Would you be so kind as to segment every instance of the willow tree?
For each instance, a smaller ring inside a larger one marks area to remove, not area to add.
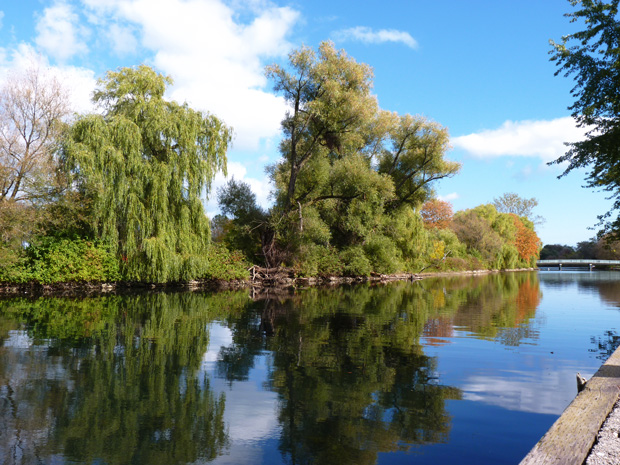
[[[226,169],[226,151],[231,139],[231,129],[216,117],[194,110],[187,105],[165,100],[164,93],[171,80],[146,66],[109,71],[100,82],[92,100],[103,109],[103,113],[80,117],[73,126],[64,153],[68,165],[75,176],[77,188],[89,198],[91,207],[90,224],[94,235],[109,244],[121,259],[125,279],[155,282],[162,282],[199,277],[206,269],[205,249],[210,237],[210,229],[201,198],[210,188],[215,172]]]

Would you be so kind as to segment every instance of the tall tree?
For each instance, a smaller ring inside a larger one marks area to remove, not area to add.
[[[585,24],[584,30],[564,36],[561,43],[550,41],[552,48],[552,61],[556,62],[558,68],[555,75],[575,76],[575,85],[571,92],[576,101],[569,107],[578,125],[588,130],[584,140],[568,144],[569,150],[552,163],[569,162],[562,176],[577,168],[589,167],[587,187],[607,190],[615,200],[611,211],[599,216],[600,224],[603,228],[603,232],[613,232],[615,236],[620,235],[620,215],[614,216],[614,211],[620,211],[620,95],[618,91],[620,84],[620,22],[618,18],[618,0],[570,0],[571,5],[578,9],[565,15],[573,22]]]
[[[34,65],[23,72],[10,74],[0,90],[0,267],[10,266],[25,241],[32,242],[46,216],[46,208],[56,201],[65,183],[54,154],[69,113],[68,97],[64,88],[54,77]]]
[[[284,136],[280,149],[285,161],[279,168],[286,184],[281,201],[285,209],[290,210],[309,195],[306,189],[299,192],[297,184],[302,171],[313,157],[325,154],[337,159],[349,149],[364,147],[364,139],[360,128],[374,116],[377,110],[376,98],[369,93],[372,83],[372,69],[367,65],[356,62],[343,51],[336,50],[331,42],[322,42],[316,54],[311,48],[304,47],[289,54],[290,71],[278,65],[267,66],[267,74],[274,82],[274,90],[283,95],[290,108],[282,124]]]
[[[292,257],[306,255],[304,260],[326,263],[325,255],[346,249],[347,256],[370,262],[375,269],[387,270],[386,265],[393,271],[402,267],[397,242],[408,250],[417,249],[408,238],[415,233],[407,224],[414,214],[413,207],[417,207],[432,195],[432,182],[458,172],[459,165],[443,158],[448,147],[447,129],[422,117],[402,116],[380,109],[372,92],[372,72],[368,65],[359,63],[329,42],[323,42],[317,52],[305,47],[290,54],[288,68],[274,65],[267,68],[267,74],[274,82],[274,89],[285,97],[290,109],[282,123],[284,135],[280,148],[283,159],[269,169],[276,188],[277,202],[271,218],[281,216],[284,220],[271,221],[276,225],[282,247],[287,246]],[[375,261],[379,254],[385,258]]]
[[[417,206],[430,198],[432,182],[452,176],[458,172],[461,164],[446,160],[444,156],[449,147],[449,137],[447,129],[436,123],[419,116],[404,115],[393,119],[387,135],[387,147],[383,147],[379,156],[379,171],[393,178],[395,197],[390,203],[390,208],[396,208],[403,205]]]
[[[513,192],[508,192],[493,200],[493,204],[498,212],[503,213],[511,213],[521,217],[524,217],[536,224],[540,224],[544,223],[544,218],[534,213],[533,210],[538,204],[538,200],[535,198],[524,198]]]
[[[126,279],[154,282],[162,282],[199,277],[206,268],[205,248],[210,238],[209,222],[205,214],[201,198],[208,191],[217,170],[226,170],[226,149],[231,139],[231,130],[216,117],[164,99],[164,92],[172,80],[143,65],[136,68],[124,68],[107,74],[94,94],[94,101],[104,109],[103,115],[81,116],[73,126],[64,153],[68,165],[73,171],[77,186],[91,201],[91,226],[93,234],[112,246],[123,261],[123,271]]]
[[[48,196],[51,189],[56,186],[55,178],[57,166],[53,156],[53,152],[63,127],[63,119],[69,115],[68,95],[66,91],[54,77],[41,71],[38,67],[31,67],[22,73],[10,76],[0,90],[0,201],[34,201]]]

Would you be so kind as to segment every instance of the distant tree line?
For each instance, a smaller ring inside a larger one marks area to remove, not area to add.
[[[232,139],[232,129],[216,117],[163,97],[172,80],[143,65],[108,72],[94,90],[93,99],[101,113],[72,116],[61,84],[36,68],[10,77],[0,92],[0,282],[128,281],[169,282],[208,278],[231,279],[247,277],[250,264],[292,267],[301,276],[328,275],[367,276],[373,273],[418,272],[424,270],[499,269],[533,266],[540,247],[532,211],[538,202],[510,193],[490,204],[454,214],[451,205],[435,197],[435,182],[458,173],[460,165],[445,158],[449,139],[447,129],[425,117],[399,114],[381,109],[372,90],[372,70],[326,41],[315,50],[305,47],[291,52],[287,66],[271,65],[265,71],[290,108],[282,122],[281,160],[266,168],[272,180],[274,204],[268,209],[261,208],[248,184],[232,179],[217,192],[221,213],[209,222],[202,201],[217,171],[226,172],[226,154]]]
[[[575,246],[556,244],[547,244],[540,250],[540,260],[551,259],[585,259],[616,260],[620,260],[620,241],[612,240],[608,237],[598,238],[594,238],[587,241],[580,242]]]

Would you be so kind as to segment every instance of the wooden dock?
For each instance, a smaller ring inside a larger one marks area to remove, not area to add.
[[[587,383],[585,389],[579,393],[549,430],[522,461],[520,465],[545,465],[549,464],[566,465],[583,465],[593,446],[600,428],[618,400],[620,393],[620,348],[618,348]]]

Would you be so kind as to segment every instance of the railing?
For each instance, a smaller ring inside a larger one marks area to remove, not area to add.
[[[583,259],[552,259],[548,260],[538,260],[537,263],[538,266],[552,265],[567,265],[577,266],[584,265],[582,266],[597,265],[620,265],[620,260],[605,260]]]

